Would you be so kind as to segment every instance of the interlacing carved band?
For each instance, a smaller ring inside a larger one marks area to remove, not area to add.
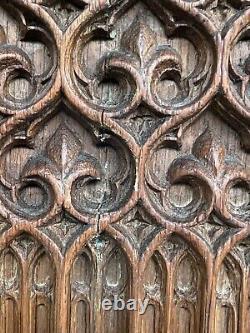
[[[32,285],[31,298],[35,305],[22,305],[33,308],[42,304],[51,315],[47,319],[50,333],[78,332],[73,317],[77,316],[78,306],[86,306],[86,332],[109,332],[108,320],[98,307],[103,297],[111,298],[114,294],[141,299],[148,297],[155,312],[155,332],[169,332],[171,319],[178,321],[178,310],[187,308],[193,332],[216,332],[215,311],[208,317],[203,313],[214,307],[226,307],[233,311],[235,328],[241,315],[237,300],[246,292],[242,307],[249,308],[250,290],[249,276],[250,170],[246,160],[230,152],[211,126],[207,126],[195,137],[189,138],[190,128],[207,109],[211,108],[236,131],[245,155],[250,151],[250,0],[73,0],[69,1],[49,0],[1,0],[0,9],[8,16],[0,16],[0,242],[1,256],[11,255],[16,276],[8,278],[0,265],[0,297],[13,300],[17,313],[21,311],[21,299],[30,289],[22,283],[26,280]],[[171,196],[173,188],[186,185],[192,193],[192,199],[184,204],[176,205]],[[136,313],[127,316],[128,332],[139,332],[144,318]],[[233,204],[230,194],[236,186],[247,192],[247,199],[240,205]],[[39,259],[53,267],[42,281],[28,273],[39,270]],[[193,271],[192,279],[184,286],[177,273],[189,266]],[[25,333],[26,326],[35,329],[29,313],[16,324]],[[43,66],[36,63],[35,45],[42,45]],[[227,288],[219,288],[212,278],[224,274]],[[27,93],[12,91],[16,81],[23,82]],[[118,268],[117,281],[110,281],[108,277],[115,264]],[[81,277],[74,273],[77,265],[87,268]],[[99,45],[101,51],[91,59],[88,55]],[[193,51],[194,59],[187,59],[186,49]],[[240,332],[247,332],[246,323],[242,319]],[[7,23],[11,21],[15,28],[10,35]],[[19,166],[15,165],[12,156],[19,154]],[[141,286],[134,286],[133,279],[142,281]],[[154,272],[150,278],[146,274],[148,267]],[[205,289],[209,297],[205,300],[201,296]],[[30,193],[37,193],[37,199],[31,199]],[[166,156],[167,164],[158,156]]]

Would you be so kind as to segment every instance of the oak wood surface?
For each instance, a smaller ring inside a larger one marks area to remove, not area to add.
[[[244,0],[23,0],[1,0],[0,5],[0,333],[250,333],[250,29],[250,0]],[[115,297],[149,302],[144,314],[134,311],[105,311],[101,305],[104,298],[113,301]]]

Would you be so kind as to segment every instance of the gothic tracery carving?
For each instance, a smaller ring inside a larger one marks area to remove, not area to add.
[[[0,262],[0,330],[7,333],[32,333],[37,329],[49,333],[98,332],[145,332],[148,325],[155,330],[188,332],[181,324],[181,315],[185,319],[190,332],[236,333],[236,327],[249,328],[240,322],[244,311],[249,314],[250,294],[249,262],[250,182],[249,158],[250,142],[250,17],[249,0],[143,0],[14,0],[10,3],[3,0],[0,5]],[[245,160],[228,151],[212,126],[192,139],[186,133],[206,111],[220,114],[222,127],[227,122],[239,136]],[[113,301],[114,295],[139,299],[148,297],[150,302],[142,318],[137,313],[98,315],[101,300],[106,297]]]

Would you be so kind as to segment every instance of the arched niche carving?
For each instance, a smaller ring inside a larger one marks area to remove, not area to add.
[[[143,294],[150,299],[148,311],[152,314],[145,316],[147,323],[142,321],[142,327],[147,327],[146,332],[155,332],[167,330],[171,327],[176,327],[179,333],[194,332],[202,330],[205,324],[204,309],[205,305],[204,294],[206,287],[204,283],[205,272],[205,267],[204,262],[199,254],[181,237],[173,233],[171,236],[162,235],[162,240],[153,253],[147,263],[144,272],[142,273],[143,279]],[[181,325],[185,317],[185,326]]]
[[[1,253],[0,258],[0,271],[1,278],[0,280],[3,285],[1,296],[1,304],[3,308],[1,312],[4,319],[0,321],[4,326],[3,333],[44,332],[53,333],[55,328],[55,307],[54,303],[56,295],[56,272],[55,267],[50,255],[43,245],[32,236],[26,233],[21,233],[10,242],[8,246]]]
[[[117,333],[126,331],[130,324],[129,312],[125,309],[116,312],[113,307],[115,299],[123,299],[126,303],[130,297],[132,284],[131,283],[132,279],[129,268],[129,262],[124,251],[118,243],[106,233],[103,234],[93,237],[84,245],[82,249],[75,258],[69,274],[69,280],[70,308],[68,312],[70,317],[70,333],[76,333],[80,332],[89,333],[95,330],[102,332],[108,332]],[[102,305],[103,300],[108,300],[112,305],[110,310],[105,310]]]

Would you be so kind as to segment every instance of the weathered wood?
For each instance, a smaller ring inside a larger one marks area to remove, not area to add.
[[[250,122],[250,0],[11,0],[2,0],[0,6],[0,333],[245,333],[250,331]],[[104,299],[114,301],[115,297],[148,302],[145,313],[140,315],[139,310],[106,311],[101,307]]]

